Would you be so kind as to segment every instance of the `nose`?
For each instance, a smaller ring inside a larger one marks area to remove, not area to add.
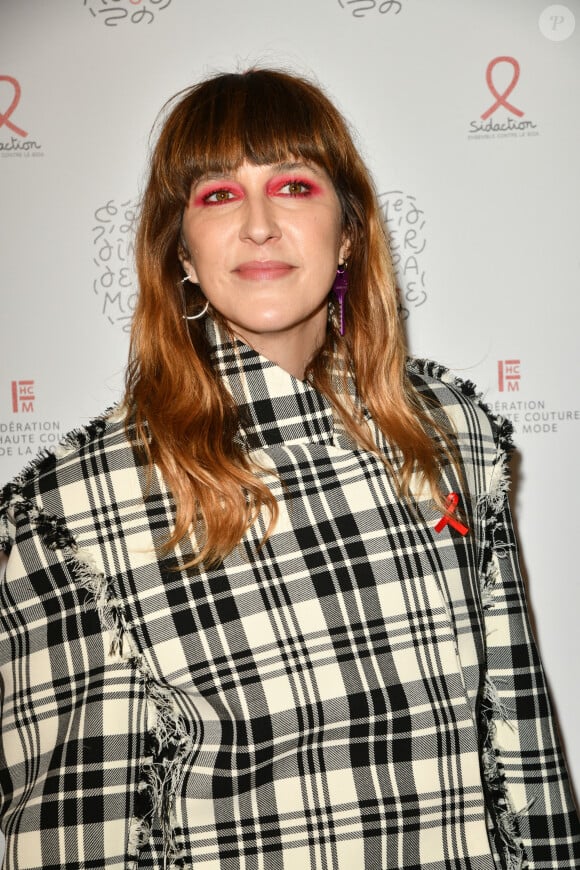
[[[242,212],[243,217],[240,229],[240,238],[262,245],[269,240],[279,238],[281,233],[275,214],[275,206],[268,195],[264,192],[246,195]]]

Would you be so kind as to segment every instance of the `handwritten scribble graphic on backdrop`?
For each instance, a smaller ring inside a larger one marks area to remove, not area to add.
[[[390,190],[379,195],[379,201],[390,242],[391,252],[399,290],[402,316],[406,319],[411,308],[418,308],[427,301],[427,293],[423,255],[427,242],[425,234],[425,219],[424,212],[418,208],[415,197],[400,190]]]
[[[94,18],[98,19],[107,26],[114,27],[122,23],[139,24],[150,24],[154,21],[156,13],[168,7],[173,0],[83,0],[83,4],[89,11]]]
[[[120,325],[124,332],[129,332],[131,319],[136,303],[136,281],[133,264],[136,205],[131,199],[118,204],[112,199],[105,204],[98,207],[94,212],[93,241],[93,261],[98,270],[93,282],[93,292],[100,299],[102,313],[112,325]]]
[[[382,0],[382,3],[377,0],[338,0],[339,4],[342,8],[350,11],[353,17],[358,18],[366,17],[370,13],[377,13],[383,15],[388,13],[399,14],[403,6],[401,0]]]

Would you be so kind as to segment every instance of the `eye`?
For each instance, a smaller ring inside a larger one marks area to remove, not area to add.
[[[311,183],[298,179],[291,179],[283,182],[281,186],[277,189],[279,194],[293,196],[306,196],[312,192],[313,186]]]
[[[212,206],[217,206],[237,200],[243,196],[243,191],[228,181],[222,181],[221,179],[216,182],[203,184],[194,192],[193,201],[193,205],[197,207]]]
[[[222,188],[210,192],[203,195],[203,202],[213,204],[223,203],[235,198],[235,194],[230,190],[226,188]]]

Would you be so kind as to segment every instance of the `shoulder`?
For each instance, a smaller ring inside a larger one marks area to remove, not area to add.
[[[466,477],[472,481],[477,490],[484,489],[495,491],[498,487],[505,488],[509,457],[514,448],[512,437],[513,427],[509,420],[493,413],[472,381],[458,378],[444,366],[434,361],[422,359],[408,359],[407,372],[410,382],[423,404],[424,409],[443,430],[449,433],[457,445]]]
[[[126,416],[120,407],[115,406],[92,420],[86,425],[67,433],[55,447],[41,452],[14,478],[0,489],[0,549],[10,550],[11,534],[19,518],[25,515],[61,516],[65,511],[65,506],[79,505],[72,510],[77,514],[90,509],[87,491],[92,490],[94,498],[98,498],[98,493],[108,487],[118,472],[135,466],[134,452],[127,436]]]
[[[509,420],[493,413],[489,405],[485,403],[482,394],[473,382],[457,377],[445,366],[431,360],[411,358],[407,362],[407,371],[411,384],[422,399],[428,411],[441,420],[447,419],[458,436],[490,438],[497,446],[509,451],[513,448],[512,436],[513,428]]]

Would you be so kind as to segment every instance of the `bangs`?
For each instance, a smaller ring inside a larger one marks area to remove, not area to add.
[[[291,160],[314,164],[324,169],[335,184],[344,163],[344,150],[340,146],[345,137],[344,123],[332,105],[320,91],[307,82],[280,72],[253,70],[247,73],[220,75],[195,88],[176,108],[181,122],[173,128],[172,157],[166,165],[172,166],[177,173],[176,181],[183,195],[188,195],[192,183],[206,174],[229,174],[246,161],[257,165],[278,164]]]

